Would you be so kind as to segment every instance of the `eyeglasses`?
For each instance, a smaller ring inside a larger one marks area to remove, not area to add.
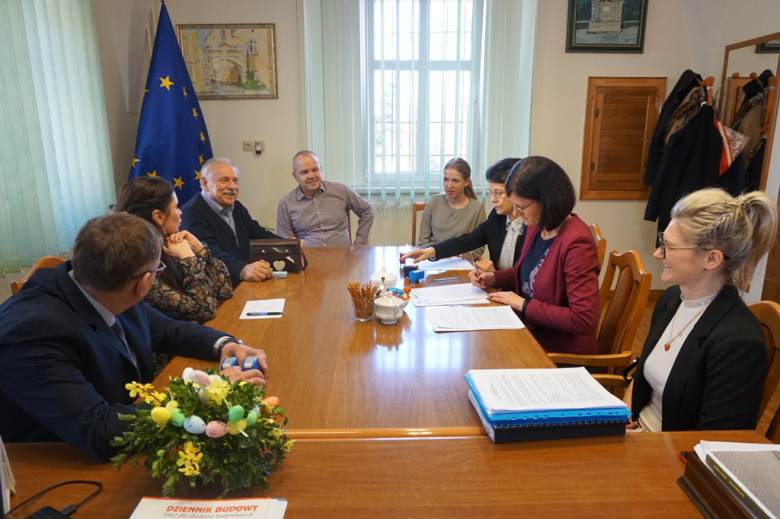
[[[524,207],[514,204],[511,200],[509,201],[513,208],[523,213],[532,205],[537,201],[535,199]]]
[[[662,252],[662,258],[665,259],[667,258],[667,249],[672,250],[686,250],[707,251],[718,250],[710,248],[690,247],[683,247],[666,245],[663,238],[664,232],[658,232],[658,246]],[[727,260],[730,259],[724,253],[724,259]]]
[[[146,274],[147,273],[152,273],[156,275],[157,274],[163,271],[166,267],[166,266],[161,260],[160,263],[158,267],[154,269],[147,271],[142,272],[139,274],[133,277],[132,279],[136,279]]]
[[[501,190],[493,191],[488,190],[487,193],[490,197],[491,198],[495,197],[495,198],[499,199],[503,197],[504,196],[506,192]]]

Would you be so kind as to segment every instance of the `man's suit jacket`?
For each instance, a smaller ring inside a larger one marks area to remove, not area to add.
[[[575,213],[565,222],[555,238],[537,275],[532,298],[528,302],[523,320],[528,329],[547,352],[587,354],[597,354],[597,343],[595,333],[599,317],[599,288],[598,279],[600,268],[596,246],[589,228]],[[520,267],[539,229],[534,225],[527,229],[525,241],[520,259],[514,267],[495,272],[495,287],[521,294],[520,285]]]
[[[233,216],[236,229],[235,235],[228,224],[212,209],[199,193],[193,197],[181,208],[182,228],[188,231],[200,240],[208,244],[212,255],[222,261],[227,266],[234,289],[241,281],[240,274],[243,269],[250,261],[250,239],[279,239],[277,235],[265,229],[252,219],[245,207],[237,200],[234,205]]]
[[[126,430],[129,422],[119,420],[117,414],[134,414],[133,401],[124,385],[130,382],[150,383],[155,376],[151,351],[216,360],[213,350],[214,343],[225,334],[199,325],[171,319],[141,301],[116,317],[123,327],[129,346],[136,352],[138,369],[132,362],[125,346],[69,276],[70,261],[52,269],[38,269],[25,284],[21,291],[0,306],[0,437],[10,442],[65,441],[95,459],[106,461],[117,451],[108,442]]]
[[[487,245],[489,249],[490,259],[497,269],[507,229],[506,225],[508,217],[504,215],[498,215],[494,208],[486,220],[469,232],[431,246],[435,249],[437,258],[446,258],[481,248]],[[525,233],[518,235],[513,256],[513,264],[518,261],[523,246]]]
[[[662,431],[701,430],[755,429],[763,387],[768,368],[766,344],[760,324],[741,299],[735,286],[726,285],[710,304],[693,327],[681,348],[667,380],[662,397]],[[657,303],[653,313],[650,330],[635,372],[632,396],[632,410],[636,421],[641,410],[650,402],[652,390],[643,373],[646,362],[681,303],[681,292],[678,285],[666,290]]]

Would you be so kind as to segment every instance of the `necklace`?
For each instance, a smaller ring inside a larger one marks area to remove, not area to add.
[[[664,351],[669,351],[671,347],[671,343],[682,335],[689,325],[693,322],[707,309],[708,305],[704,305],[700,311],[672,338],[673,329],[677,322],[677,317],[679,310],[679,306],[674,316],[674,321],[670,329],[669,339],[664,345]]]

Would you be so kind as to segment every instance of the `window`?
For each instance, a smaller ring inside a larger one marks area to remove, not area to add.
[[[236,37],[237,34],[237,30],[230,29],[232,30],[230,30],[231,34],[231,37]]]
[[[481,28],[474,18],[481,8],[481,0],[372,0],[367,3],[367,55],[368,69],[367,102],[366,155],[370,173],[377,181],[389,176],[413,184],[415,177],[430,179],[430,186],[439,178],[444,163],[457,155],[472,163],[477,160],[475,153],[474,109],[480,51]]]
[[[253,39],[249,39],[249,50],[250,54],[257,54],[257,40]]]
[[[223,41],[224,40],[226,36],[226,32],[223,28],[223,30],[220,30],[220,37]]]

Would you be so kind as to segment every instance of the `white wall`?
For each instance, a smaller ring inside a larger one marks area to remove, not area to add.
[[[668,77],[667,92],[672,88],[683,71],[692,66],[691,50],[679,0],[654,0],[648,4],[647,25],[643,54],[586,54],[565,52],[567,1],[539,1],[532,110],[531,154],[547,156],[557,162],[570,176],[575,188],[579,193],[588,76]],[[660,263],[652,258],[655,243],[656,223],[646,222],[643,218],[646,201],[599,201],[578,201],[575,211],[587,223],[598,223],[607,242],[608,251],[615,249],[622,252],[633,248],[641,255],[645,268],[653,274],[653,288],[663,288],[664,284],[660,281]]]
[[[235,162],[241,173],[240,199],[261,224],[275,227],[277,202],[282,195],[293,189],[296,185],[290,174],[292,156],[301,148],[304,141],[300,109],[303,90],[300,81],[298,7],[296,1],[247,0],[211,1],[207,0],[168,0],[167,5],[173,24],[275,23],[277,71],[279,99],[200,101],[211,139],[214,156],[226,156]],[[126,182],[133,153],[139,115],[132,113],[149,63],[144,58],[146,24],[152,8],[159,11],[159,2],[152,0],[94,0],[97,23],[117,190]],[[265,140],[266,151],[260,156],[242,150],[243,140]]]

